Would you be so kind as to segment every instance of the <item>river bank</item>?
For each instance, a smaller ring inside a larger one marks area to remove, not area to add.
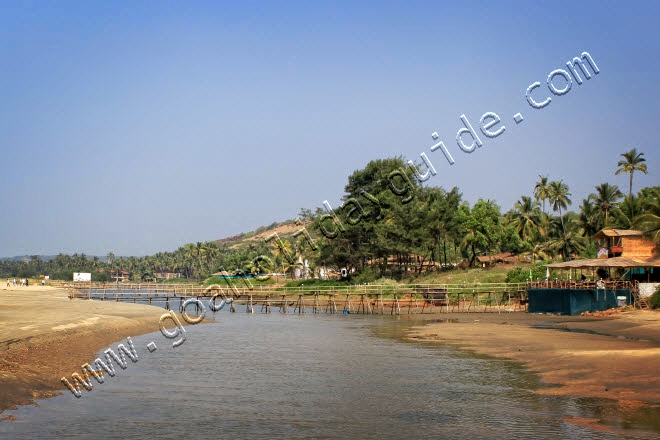
[[[641,402],[660,403],[660,375],[657,370],[660,363],[660,312],[636,310],[618,313],[608,317],[540,315],[524,313],[496,314],[446,314],[447,322],[430,322],[413,328],[407,337],[412,340],[454,345],[490,356],[510,359],[524,364],[539,374],[547,386],[541,389],[540,393],[558,395],[571,395]]]
[[[46,286],[4,287],[0,288],[0,391],[0,412],[21,405],[31,404],[37,399],[60,394],[64,388],[61,378],[79,370],[82,363],[92,361],[97,352],[124,338],[159,331],[159,318],[164,314],[163,309],[155,306],[105,301],[69,300],[66,290]]]

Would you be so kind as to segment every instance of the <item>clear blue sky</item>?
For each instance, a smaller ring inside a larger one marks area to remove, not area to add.
[[[636,176],[634,189],[660,183],[659,113],[660,93],[660,4],[652,1],[606,2],[469,2],[460,6],[446,6],[439,2],[104,2],[3,2],[0,6],[0,206],[0,256],[85,252],[90,255],[143,255],[173,250],[185,243],[217,239],[296,216],[301,207],[314,209],[327,199],[338,206],[348,175],[371,160],[401,155],[414,160],[425,151],[439,173],[426,184],[448,188],[458,186],[471,204],[480,197],[494,199],[506,212],[521,195],[530,195],[539,173],[565,180],[573,194],[573,209],[598,184],[607,181],[627,190],[627,176],[614,176],[618,155],[634,146],[645,153],[650,174]],[[559,97],[549,93],[546,82],[547,75],[584,51],[591,53],[601,72]],[[507,131],[470,154],[460,151],[455,140],[464,113],[476,128],[483,113],[497,112]],[[531,108],[524,97],[527,87],[538,80],[543,84],[533,93],[537,101],[551,95],[552,103],[541,110]],[[451,167],[440,151],[430,152],[435,131],[457,161]],[[525,120],[516,126],[512,116],[520,112]]]

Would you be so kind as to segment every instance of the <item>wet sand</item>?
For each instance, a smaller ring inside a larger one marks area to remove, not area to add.
[[[548,386],[540,389],[540,393],[560,395],[572,395],[632,401],[660,403],[660,312],[644,310],[618,313],[609,317],[541,315],[524,313],[511,313],[451,314],[440,317],[451,320],[447,322],[430,322],[424,325],[414,327],[408,337],[412,339],[452,345],[472,350],[478,353],[520,362],[537,372]]]
[[[67,390],[60,381],[63,376],[69,377],[72,373],[81,371],[81,365],[94,359],[97,352],[127,337],[159,331],[159,320],[165,311],[161,308],[149,305],[69,299],[66,290],[40,286],[18,287],[7,288],[5,283],[0,288],[0,412],[16,406],[34,403],[35,399],[53,396]]]

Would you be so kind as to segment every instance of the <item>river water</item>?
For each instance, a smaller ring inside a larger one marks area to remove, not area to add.
[[[660,409],[653,405],[625,407],[613,401],[541,395],[533,391],[542,386],[537,376],[514,362],[479,356],[467,351],[425,343],[401,341],[401,336],[412,323],[391,316],[262,314],[230,313],[224,309],[213,316],[214,322],[186,327],[186,340],[177,348],[160,332],[131,338],[138,353],[137,363],[127,359],[127,368],[99,384],[91,378],[94,388],[76,399],[71,392],[5,413],[15,415],[16,421],[0,423],[0,438],[23,439],[62,438],[128,439],[133,438],[186,439],[220,438],[225,439],[485,439],[503,438],[558,439],[658,438],[660,434]],[[574,422],[584,419],[596,421],[593,426]],[[152,341],[158,348],[151,353],[146,347]],[[61,372],[70,379],[72,372]]]

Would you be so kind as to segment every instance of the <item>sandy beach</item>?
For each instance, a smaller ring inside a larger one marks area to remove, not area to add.
[[[660,364],[660,312],[644,310],[617,313],[608,317],[540,315],[525,313],[452,314],[443,316],[451,322],[432,322],[415,327],[409,335],[410,339],[453,345],[472,350],[478,353],[520,362],[537,372],[548,386],[539,390],[540,393],[568,395],[660,403],[660,376],[657,371]]]
[[[66,390],[60,381],[63,376],[70,377],[71,373],[80,371],[81,364],[92,361],[98,351],[129,336],[135,336],[159,330],[159,320],[165,311],[161,308],[154,306],[106,301],[69,300],[66,290],[46,286],[12,287],[8,288],[3,285],[0,290],[0,412],[16,406],[33,403],[35,399],[52,396]]]

